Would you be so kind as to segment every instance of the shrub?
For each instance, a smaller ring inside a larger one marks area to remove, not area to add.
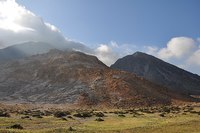
[[[167,113],[170,113],[170,108],[166,107],[163,107],[163,111]]]
[[[189,106],[188,105],[187,110],[190,111],[194,110],[194,108]]]
[[[44,118],[39,114],[33,114],[32,117],[39,118]]]
[[[69,115],[69,116],[66,117],[72,119],[73,119],[73,117]]]
[[[71,114],[70,113],[70,112],[65,111],[67,112],[58,111],[54,113],[54,117],[61,118],[59,117],[63,117]]]
[[[64,117],[60,118],[65,121],[69,121],[65,118]]]
[[[44,115],[44,113],[39,110],[35,110],[30,113],[35,114]]]
[[[72,116],[79,117],[83,117],[81,113],[77,113]]]
[[[134,114],[133,117],[137,117],[138,116]]]
[[[121,114],[117,115],[120,117],[125,117],[125,115]]]
[[[90,112],[83,112],[82,115],[84,117],[91,117],[92,115],[92,113]]]
[[[94,114],[96,115],[94,116],[99,117],[104,117],[105,116],[102,112],[98,112]]]
[[[162,114],[158,114],[160,115],[158,116],[165,117],[165,113],[160,113]]]
[[[23,129],[23,127],[19,124],[15,124],[9,127],[7,128],[18,129]]]
[[[190,111],[190,113],[196,114],[200,115],[200,112],[194,111]]]
[[[74,129],[70,126],[68,130],[71,131],[77,131]]]
[[[92,115],[92,113],[90,112],[80,112],[75,114],[72,116],[79,117],[83,117],[83,118],[87,117],[91,117]]]
[[[0,117],[10,117],[10,114],[6,112],[2,112],[1,110],[0,115]]]
[[[129,112],[125,111],[114,111],[114,114],[127,114]]]
[[[30,115],[32,113],[31,110],[26,110],[24,111],[20,111],[19,114],[28,115]]]
[[[133,112],[133,116],[137,116],[144,115],[143,113],[135,112]]]
[[[30,116],[22,116],[21,119],[30,119]]]
[[[183,115],[188,115],[185,113],[185,112],[181,114]]]
[[[105,120],[101,118],[98,118],[94,120],[100,122],[103,121]]]
[[[44,113],[45,116],[49,116],[53,114],[51,111],[45,110]]]

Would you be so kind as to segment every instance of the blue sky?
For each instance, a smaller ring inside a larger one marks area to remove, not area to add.
[[[187,70],[200,75],[200,0],[0,0],[0,48],[4,48],[16,44],[27,41],[40,41],[56,45],[60,43],[64,44],[73,40],[74,44],[81,43],[92,49],[90,53],[97,57],[108,66],[114,63],[118,59],[129,54],[132,54],[137,51],[145,52]]]
[[[41,17],[46,21],[58,27],[65,36],[79,41],[83,42],[88,45],[94,45],[100,43],[106,43],[113,40],[120,44],[125,43],[139,45],[155,45],[161,47],[165,46],[168,41],[173,37],[181,36],[185,36],[194,38],[198,38],[200,35],[200,1],[198,0],[17,0],[17,2]]]

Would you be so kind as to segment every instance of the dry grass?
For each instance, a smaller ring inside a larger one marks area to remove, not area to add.
[[[52,115],[48,116],[44,116],[44,115],[40,118],[33,117],[22,119],[23,115],[19,113],[14,112],[10,113],[11,117],[0,117],[0,133],[52,133],[59,132],[57,133],[68,132],[103,133],[113,133],[117,132],[128,133],[141,133],[145,132],[152,133],[189,133],[187,132],[194,133],[200,133],[200,114],[192,112],[200,112],[200,107],[198,106],[191,107],[188,107],[183,107],[178,111],[172,111],[168,113],[164,112],[166,116],[162,117],[160,115],[163,109],[158,108],[154,109],[144,109],[138,110],[136,114],[135,111],[120,110],[116,111],[117,110],[111,110],[113,111],[108,110],[104,113],[105,117],[101,118],[105,121],[96,121],[97,117],[95,115],[95,111],[91,117],[81,118],[72,116],[76,113],[75,109],[71,114],[73,119],[67,117],[63,117],[67,119],[67,120],[61,118],[57,118]],[[10,129],[6,128],[15,124],[19,124],[25,129],[19,130],[21,129]],[[125,117],[119,117],[119,113],[124,113]],[[167,107],[169,108],[172,110],[172,107]],[[142,113],[144,115],[138,115]],[[153,114],[152,110],[154,110]]]

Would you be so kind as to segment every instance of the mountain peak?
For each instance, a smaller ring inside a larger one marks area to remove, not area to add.
[[[138,51],[133,54],[132,55],[133,57],[138,58],[144,58],[150,60],[154,59],[155,60],[161,60],[151,55],[147,54],[143,52]]]
[[[112,65],[111,64],[111,68],[113,68],[130,72],[142,77],[155,83],[167,87],[172,90],[178,91],[182,93],[188,94],[192,94],[196,95],[200,94],[200,88],[199,90],[200,82],[200,77],[196,75],[186,71],[173,65],[163,61],[151,55],[149,55],[145,53],[139,52],[137,52],[132,55],[129,55],[122,58],[118,60]]]
[[[139,51],[135,51],[137,52],[133,53],[134,56],[143,55],[147,55],[147,54]]]

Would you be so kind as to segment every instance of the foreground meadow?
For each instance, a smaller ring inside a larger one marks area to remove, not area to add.
[[[57,132],[60,133],[65,132],[105,133],[120,133],[144,133],[142,132],[154,133],[200,133],[200,106],[167,106],[165,107],[143,108],[137,108],[124,110],[120,109],[102,111],[96,110],[50,110],[29,109],[25,110],[11,110],[1,109],[0,114],[0,132],[3,133],[53,133]]]

